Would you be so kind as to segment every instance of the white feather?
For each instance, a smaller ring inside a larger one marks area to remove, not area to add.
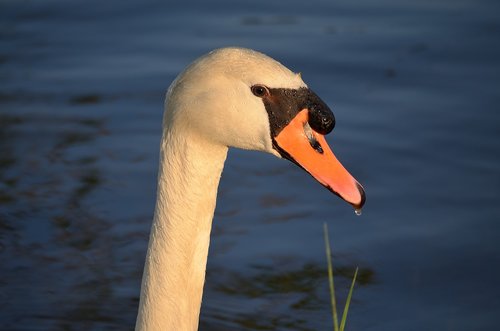
[[[224,48],[212,52],[198,59],[176,78],[168,90],[166,99],[160,155],[156,209],[152,227],[142,283],[141,294],[136,330],[161,331],[197,331],[201,303],[212,220],[216,201],[217,189],[228,147],[233,147],[263,151],[279,156],[272,146],[268,116],[261,99],[252,94],[250,87],[255,84],[262,84],[272,88],[297,88],[306,86],[299,75],[294,73],[276,61],[265,55],[251,50],[238,48]]]

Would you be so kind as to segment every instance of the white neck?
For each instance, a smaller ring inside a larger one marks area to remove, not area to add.
[[[195,136],[180,132],[174,133],[175,129],[166,129],[162,138],[156,207],[145,264],[136,330],[147,331],[165,330],[192,331],[197,330],[203,289],[213,215],[216,201],[217,190],[228,147],[212,144]]]

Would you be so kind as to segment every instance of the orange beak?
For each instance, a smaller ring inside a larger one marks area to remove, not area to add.
[[[354,206],[356,210],[360,210],[365,201],[365,194],[363,188],[343,166],[335,156],[326,141],[324,135],[320,134],[312,129],[308,124],[309,114],[308,109],[303,109],[292,120],[274,139],[279,148],[285,152],[290,159],[304,169],[323,185],[349,203]]]

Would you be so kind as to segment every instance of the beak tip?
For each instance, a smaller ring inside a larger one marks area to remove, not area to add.
[[[366,195],[363,187],[357,182],[356,181],[356,186],[359,192],[360,196],[360,202],[355,204],[352,204],[355,209],[360,210],[364,205],[366,201]]]

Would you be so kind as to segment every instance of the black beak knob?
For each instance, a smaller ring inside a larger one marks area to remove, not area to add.
[[[311,91],[308,97],[307,107],[309,111],[309,118],[308,122],[312,129],[321,134],[326,135],[332,131],[335,125],[335,118],[332,111],[330,109],[315,93]]]

